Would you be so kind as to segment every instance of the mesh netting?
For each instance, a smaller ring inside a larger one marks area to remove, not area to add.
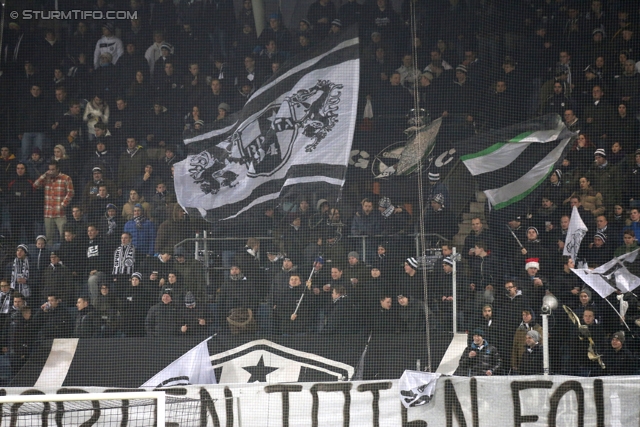
[[[7,1],[3,8],[0,89],[0,344],[0,386],[33,387],[41,377],[52,379],[48,387],[139,387],[205,338],[216,381],[229,384],[319,382],[343,380],[397,380],[406,369],[481,377],[547,373],[585,377],[637,375],[640,352],[640,261],[635,260],[640,230],[640,11],[634,1],[383,0],[371,1],[101,1],[78,4],[73,14],[58,2]],[[188,374],[173,372],[148,387],[190,383]],[[49,353],[65,358],[62,370],[45,369]],[[79,338],[58,352],[61,338]]]
[[[48,402],[35,402],[2,404],[2,425],[21,426],[56,425],[70,426],[93,425],[102,426],[119,425],[147,427],[157,425],[156,416],[157,411],[155,399],[130,399],[126,400],[107,400]],[[200,401],[192,399],[167,397],[166,402],[166,416],[164,426],[193,426],[200,425]]]

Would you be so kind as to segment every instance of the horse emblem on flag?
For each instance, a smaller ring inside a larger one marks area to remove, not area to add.
[[[304,149],[306,153],[313,152],[334,128],[338,120],[338,111],[343,85],[334,83],[328,80],[318,80],[316,84],[307,89],[300,89],[283,99],[281,103],[272,103],[240,124],[230,136],[215,146],[189,158],[189,175],[205,194],[216,194],[225,188],[231,188],[237,185],[237,180],[244,175],[250,178],[268,177],[273,175],[289,162],[295,144],[300,140],[305,144]]]

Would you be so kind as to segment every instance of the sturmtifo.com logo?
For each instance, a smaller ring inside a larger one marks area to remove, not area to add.
[[[20,17],[25,20],[39,19],[44,20],[85,20],[89,19],[102,20],[126,20],[137,19],[137,11],[117,10],[104,11],[92,10],[70,10],[66,11],[46,10],[29,10],[27,9],[20,12],[14,11],[9,13],[10,18],[15,20]]]

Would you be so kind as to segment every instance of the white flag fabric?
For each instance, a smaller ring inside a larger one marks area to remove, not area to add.
[[[485,194],[492,209],[498,210],[518,202],[538,192],[563,159],[572,139],[576,134],[568,130],[557,114],[550,114],[498,130],[484,133],[469,140],[461,141],[456,147],[462,161],[469,171],[476,179],[477,185]]]
[[[286,62],[277,74],[255,92],[240,111],[200,132],[186,132],[184,141],[188,151],[187,158],[175,165],[175,187],[177,200],[189,213],[202,215],[209,222],[236,219],[242,223],[244,217],[276,201],[295,200],[301,195],[312,195],[329,200],[337,200],[346,178],[357,114],[359,79],[359,41],[355,27],[344,31],[340,38],[322,43],[315,52],[298,56]]]
[[[441,374],[423,372],[419,371],[405,370],[398,383],[400,394],[401,403],[407,408],[424,405],[430,401],[436,389],[437,381]]]
[[[572,271],[582,279],[584,283],[588,285],[592,289],[598,293],[602,298],[605,298],[611,294],[615,292],[615,288],[610,285],[600,274],[594,272],[587,269],[572,269]]]
[[[205,340],[190,350],[140,386],[157,388],[184,385],[211,384],[216,384],[216,380],[209,353],[207,343],[212,338],[210,337]]]
[[[634,275],[625,267],[624,262],[631,263],[635,261],[640,250],[640,248],[630,253],[622,255],[592,270],[586,269],[571,269],[577,275],[591,288],[595,291],[603,298],[605,298],[618,290],[624,293],[632,291],[640,285],[640,277]]]
[[[581,242],[588,230],[579,213],[577,208],[574,205],[572,212],[569,226],[566,237],[563,255],[567,256],[571,256],[572,260],[575,262],[580,246]]]

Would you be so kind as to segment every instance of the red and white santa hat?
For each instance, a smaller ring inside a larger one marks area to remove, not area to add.
[[[539,260],[539,258],[527,258],[526,261],[525,269],[533,268],[540,269]]]

